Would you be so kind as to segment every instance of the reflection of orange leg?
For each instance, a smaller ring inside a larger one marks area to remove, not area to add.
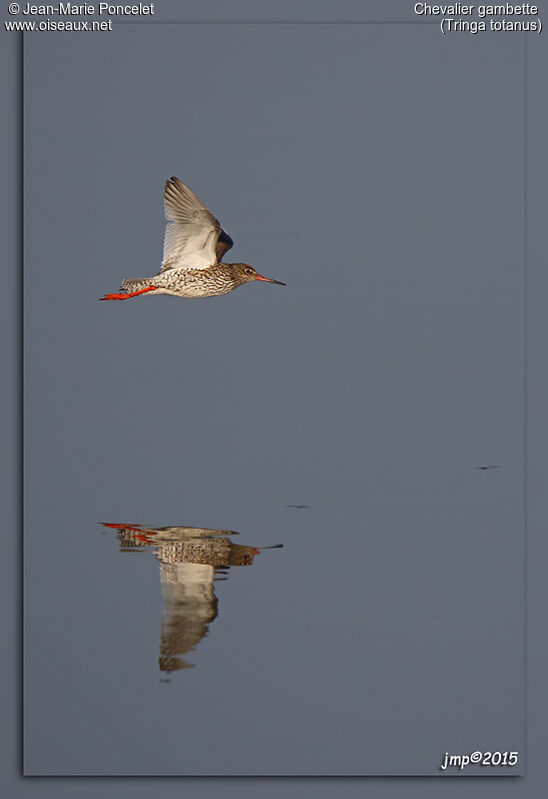
[[[108,294],[99,300],[124,300],[130,298],[149,292],[156,290],[157,286],[149,286],[135,292],[129,293],[118,293]]]
[[[123,529],[128,528],[139,529],[140,531],[141,525],[131,525],[111,523],[101,523],[103,526],[116,529]]]
[[[107,523],[101,523],[103,526],[115,529],[135,531],[139,533],[143,533],[142,525],[138,525]],[[153,532],[147,531],[147,535],[154,535],[157,533]]]
[[[146,530],[146,532],[142,529],[142,525],[135,525],[111,523],[100,523],[106,527],[122,531],[130,531],[132,535],[130,536],[136,541],[148,544],[152,543],[156,534],[156,531],[152,531]]]

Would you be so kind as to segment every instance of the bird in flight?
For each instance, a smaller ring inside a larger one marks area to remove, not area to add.
[[[221,260],[234,242],[217,220],[193,192],[176,177],[172,177],[165,183],[164,196],[165,213],[167,221],[165,233],[162,265],[158,274],[148,278],[122,280],[120,293],[107,294],[101,300],[123,300],[145,294],[165,294],[180,297],[206,297],[225,294],[248,282],[260,281],[283,285],[287,284],[260,275],[252,266],[245,263],[225,263]]]

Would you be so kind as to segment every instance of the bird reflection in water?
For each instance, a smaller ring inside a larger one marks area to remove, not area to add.
[[[116,530],[121,552],[151,551],[159,562],[163,605],[163,615],[160,645],[159,668],[165,674],[192,667],[182,656],[195,649],[202,639],[206,637],[210,625],[218,615],[218,600],[213,585],[215,581],[226,580],[229,568],[233,566],[249,566],[262,549],[280,548],[284,545],[257,548],[232,543],[229,536],[238,535],[233,531],[177,526],[156,528],[135,524],[128,525],[122,524],[102,523],[104,527]]]

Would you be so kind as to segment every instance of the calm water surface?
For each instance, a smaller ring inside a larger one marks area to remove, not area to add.
[[[26,44],[25,259],[25,770],[35,774],[436,774],[444,752],[522,750],[523,717],[523,378],[522,161],[522,95],[520,38],[441,36],[436,26],[148,25],[120,26],[101,39],[101,59],[91,37],[30,37]],[[163,183],[176,173],[210,208],[235,241],[234,257],[289,285],[246,285],[228,296],[196,301],[147,296],[119,303],[97,302],[121,277],[155,273],[161,257]]]

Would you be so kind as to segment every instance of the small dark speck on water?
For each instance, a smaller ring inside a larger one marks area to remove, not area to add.
[[[476,470],[488,470],[501,468],[501,466],[499,465],[484,465],[480,466],[474,467]]]
[[[284,507],[296,509],[306,509],[310,507],[309,505],[303,504],[288,504]]]

